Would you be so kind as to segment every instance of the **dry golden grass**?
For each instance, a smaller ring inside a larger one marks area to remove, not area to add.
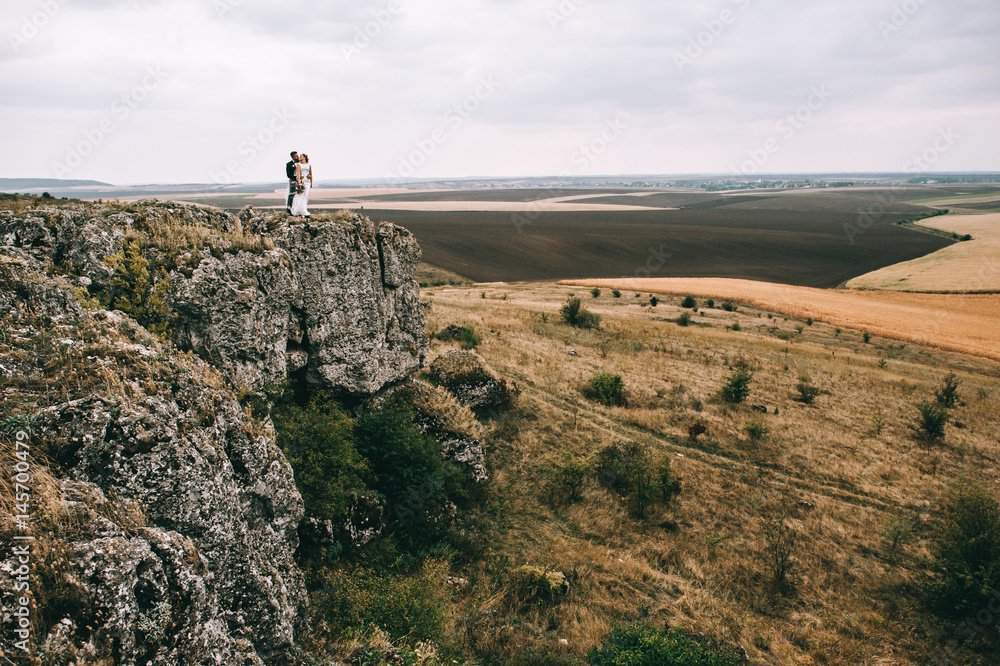
[[[846,286],[853,289],[875,289],[914,292],[1000,292],[1000,214],[981,214],[977,215],[949,215],[928,220],[928,226],[961,235],[971,235],[973,239],[955,244],[920,258],[886,267],[847,281]]]
[[[701,298],[725,299],[760,307],[803,319],[810,317],[843,327],[857,329],[888,338],[1000,360],[1000,340],[996,333],[1000,328],[1000,294],[927,294],[858,290],[830,290],[744,280],[717,278],[671,278],[627,279],[566,280],[560,284],[642,291],[648,293],[691,295]]]
[[[857,332],[778,319],[744,306],[736,313],[701,311],[685,329],[671,322],[682,310],[674,305],[648,306],[648,293],[593,297],[577,288],[585,306],[603,316],[601,331],[582,331],[558,323],[558,310],[573,287],[507,284],[427,290],[429,332],[450,324],[473,324],[483,340],[478,350],[503,377],[516,381],[523,391],[518,409],[495,427],[490,441],[495,495],[501,499],[508,526],[495,545],[492,567],[530,564],[567,573],[572,585],[563,602],[514,612],[504,606],[504,583],[485,583],[491,564],[483,564],[479,583],[455,601],[454,614],[467,646],[493,652],[498,662],[513,663],[531,649],[580,658],[619,620],[642,619],[700,632],[745,646],[755,664],[918,664],[941,649],[936,637],[953,628],[923,617],[914,590],[926,572],[926,518],[950,480],[964,474],[996,484],[1000,459],[998,408],[1000,364],[963,355],[880,341],[865,345]],[[577,504],[552,505],[547,498],[551,469],[567,453],[585,457],[612,443],[646,442],[657,454],[670,454],[685,487],[677,504],[644,520],[633,519],[621,502],[591,480]],[[946,446],[930,452],[915,446],[908,431],[920,403],[951,370],[960,375],[965,403],[953,411],[962,428],[949,427]],[[794,556],[794,592],[784,595],[771,591],[763,558],[762,525],[781,506],[800,537]],[[742,361],[756,367],[750,402],[768,406],[768,416],[722,404],[714,397],[733,366]],[[636,407],[606,408],[586,401],[580,390],[588,377],[601,370],[621,374]],[[889,557],[882,527],[887,519],[912,515],[919,537]],[[795,385],[804,373],[824,391],[812,406],[795,402]],[[758,447],[751,447],[741,429],[751,418],[763,418],[772,432]],[[691,442],[686,427],[696,419],[708,424],[708,433]],[[677,532],[662,528],[665,518],[678,522]],[[434,340],[435,354],[449,346]],[[726,330],[739,321],[742,331]]]

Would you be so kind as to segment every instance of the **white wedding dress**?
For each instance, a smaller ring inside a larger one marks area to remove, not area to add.
[[[292,203],[291,214],[295,216],[302,216],[309,217],[310,215],[307,209],[309,195],[311,187],[310,180],[311,164],[300,164],[299,165],[304,183],[304,192],[295,194]]]

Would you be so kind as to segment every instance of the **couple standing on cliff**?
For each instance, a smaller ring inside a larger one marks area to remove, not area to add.
[[[310,217],[307,207],[309,194],[313,184],[313,175],[308,156],[293,150],[290,154],[291,159],[286,165],[286,176],[289,181],[289,185],[286,197],[286,212],[292,215]]]

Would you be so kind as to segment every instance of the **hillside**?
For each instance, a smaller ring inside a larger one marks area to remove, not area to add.
[[[245,208],[236,215],[169,202],[90,204],[0,196],[0,466],[12,471],[0,483],[0,535],[11,545],[30,537],[29,557],[8,548],[0,563],[6,577],[28,576],[23,597],[2,586],[7,654],[36,663],[266,664],[270,666],[441,664],[666,664],[684,656],[689,664],[991,664],[1000,656],[989,594],[1000,585],[1000,507],[994,500],[1000,444],[1000,363],[862,334],[856,330],[724,302],[682,308],[680,299],[542,283],[476,284],[421,264],[421,250],[408,230],[349,212],[299,219]],[[592,314],[568,309],[578,327],[561,321],[574,294]]]
[[[468,637],[488,633],[508,657],[533,650],[580,657],[619,620],[640,620],[679,627],[745,647],[753,664],[927,664],[997,663],[995,632],[970,638],[959,620],[942,619],[925,609],[921,590],[930,569],[929,540],[944,491],[959,477],[968,476],[995,488],[998,480],[1000,363],[874,337],[867,344],[858,331],[781,317],[760,309],[741,306],[736,313],[702,308],[688,327],[673,322],[684,310],[672,296],[649,308],[649,293],[591,296],[588,289],[538,284],[500,284],[427,289],[429,331],[453,323],[471,324],[483,335],[478,350],[501,373],[523,389],[518,410],[498,424],[489,454],[496,467],[494,491],[502,499],[507,528],[494,547],[497,557],[486,568],[495,578],[505,562],[571,572],[575,585],[560,604],[506,617],[506,630],[497,628],[496,588],[484,585],[456,603],[461,629]],[[612,443],[640,442],[670,457],[684,489],[674,505],[637,520],[617,497],[589,477],[577,503],[551,501],[555,470],[571,456],[591,456]],[[934,399],[934,391],[952,371],[961,379],[962,404],[955,408],[943,445],[925,448],[911,437],[918,403]],[[779,515],[794,532],[792,592],[776,593],[769,584],[767,529]],[[743,364],[755,369],[748,403],[766,406],[768,414],[722,404],[717,393],[735,366]],[[601,371],[622,375],[629,406],[605,408],[583,397],[588,378]],[[572,292],[602,317],[600,330],[581,330],[559,323],[559,308]],[[796,400],[801,376],[820,390],[813,405]],[[768,432],[755,444],[745,427],[757,420]],[[914,539],[891,543],[899,524],[911,527]],[[690,425],[703,423],[706,434],[689,437]],[[431,356],[446,346],[436,341]]]

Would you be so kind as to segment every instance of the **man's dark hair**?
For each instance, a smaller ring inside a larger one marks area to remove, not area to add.
[[[298,154],[297,151],[291,151],[290,156],[290,157],[294,157]]]

